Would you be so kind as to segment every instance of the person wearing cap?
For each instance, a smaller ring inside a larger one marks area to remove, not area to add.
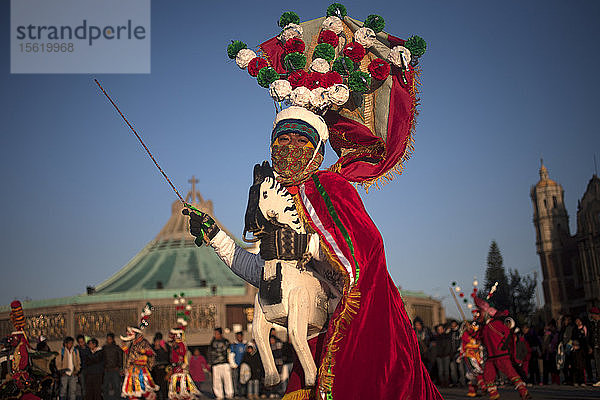
[[[591,354],[595,362],[596,373],[595,380],[596,382],[592,385],[600,388],[600,309],[595,306],[590,309],[590,321],[589,326],[590,330],[589,335],[589,345]]]

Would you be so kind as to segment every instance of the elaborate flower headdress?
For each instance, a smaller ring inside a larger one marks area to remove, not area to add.
[[[385,21],[380,15],[369,15],[363,23],[349,17],[343,4],[335,3],[328,7],[325,17],[301,23],[298,15],[290,11],[283,13],[278,23],[282,30],[277,36],[259,45],[256,53],[244,43],[235,39],[227,48],[228,56],[255,78],[260,86],[268,89],[279,113],[285,104],[303,108],[324,118],[328,129],[319,132],[323,142],[330,136],[332,146],[340,158],[331,168],[351,181],[361,183],[367,188],[381,178],[390,179],[393,172],[402,173],[402,164],[412,153],[412,135],[417,102],[417,65],[426,48],[425,40],[417,36],[403,40],[383,32]]]
[[[177,327],[170,330],[170,334],[178,338],[182,338],[185,331],[187,327],[192,307],[192,300],[186,301],[184,293],[183,292],[179,294],[174,294],[174,304],[176,305]]]

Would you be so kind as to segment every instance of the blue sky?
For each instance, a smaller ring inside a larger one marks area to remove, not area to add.
[[[118,270],[157,234],[169,216],[175,196],[92,81],[95,76],[102,81],[143,136],[177,186],[187,192],[190,175],[197,175],[203,196],[214,201],[216,215],[231,231],[241,233],[252,165],[268,158],[268,137],[275,110],[265,90],[226,57],[225,48],[230,39],[240,39],[253,46],[277,33],[276,22],[283,11],[294,10],[305,20],[322,16],[329,2],[238,2],[152,1],[151,52],[151,75],[11,75],[9,52],[9,1],[0,2],[0,115],[1,119],[0,176],[2,183],[0,249],[1,258],[0,303],[26,297],[38,299],[84,293],[86,285],[97,285]],[[416,150],[403,175],[379,191],[361,192],[367,208],[384,237],[389,270],[397,285],[444,298],[450,314],[457,314],[447,296],[449,283],[454,280],[469,288],[473,275],[482,278],[490,240],[497,240],[507,267],[526,273],[539,270],[529,189],[538,179],[539,158],[543,156],[552,178],[562,183],[574,233],[576,205],[594,171],[593,156],[600,151],[598,53],[600,5],[597,1],[438,1],[396,2],[375,0],[367,2],[344,2],[351,16],[362,20],[372,12],[386,18],[386,31],[402,38],[417,34],[428,40],[428,52],[421,58],[422,78],[421,110],[416,135]],[[333,163],[332,150],[328,148],[326,162]]]

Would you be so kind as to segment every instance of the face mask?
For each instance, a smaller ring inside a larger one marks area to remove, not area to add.
[[[319,153],[314,156],[315,149],[309,146],[299,147],[292,145],[280,145],[276,144],[272,146],[272,154],[271,156],[274,170],[279,175],[278,179],[283,185],[288,186],[300,184],[310,177],[313,173],[317,171],[323,160],[323,155]]]

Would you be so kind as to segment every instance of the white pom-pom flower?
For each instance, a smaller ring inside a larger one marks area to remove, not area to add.
[[[189,303],[187,306],[186,304],[186,310],[188,310],[188,311],[192,309],[192,307]]]
[[[322,58],[317,58],[312,61],[310,65],[310,69],[315,72],[324,73],[329,72],[330,68],[329,62],[326,60]]]
[[[183,320],[181,324],[183,325],[181,326],[185,326],[184,327],[188,325],[188,322],[185,320]]]
[[[333,104],[341,106],[347,102],[349,98],[350,92],[347,86],[343,84],[335,84],[328,89],[328,96],[330,100]]]
[[[410,50],[405,47],[401,46],[396,46],[391,49],[388,59],[391,63],[398,67],[403,68],[401,67],[407,68],[411,60],[411,55]]]
[[[293,90],[290,96],[290,100],[292,104],[296,106],[305,107],[310,104],[311,92],[309,89],[303,86],[300,86]]]
[[[331,104],[328,94],[328,90],[319,86],[311,91],[310,102],[311,106],[318,109],[321,109]]]
[[[178,299],[174,299],[173,303],[176,305],[179,303]]]
[[[279,36],[279,40],[283,43],[286,43],[286,41],[292,38],[298,38],[302,39],[303,32],[303,28],[300,25],[291,23],[291,24],[286,25],[283,30]]]
[[[376,40],[376,35],[373,29],[366,27],[360,27],[354,34],[354,40],[365,48],[369,48],[372,47]]]
[[[239,68],[243,69],[247,68],[248,65],[251,60],[256,57],[256,53],[253,50],[249,49],[243,49],[238,52],[238,53],[235,60]]]
[[[183,318],[177,318],[177,323],[179,324],[183,324],[183,322],[185,322]]]
[[[270,96],[276,101],[280,102],[285,100],[289,98],[290,94],[292,93],[292,89],[291,85],[289,81],[283,79],[279,79],[271,83],[269,87]]]
[[[334,32],[338,35],[343,31],[343,23],[341,19],[339,17],[335,16],[330,16],[325,19],[322,24],[322,28],[325,29],[331,30]]]

